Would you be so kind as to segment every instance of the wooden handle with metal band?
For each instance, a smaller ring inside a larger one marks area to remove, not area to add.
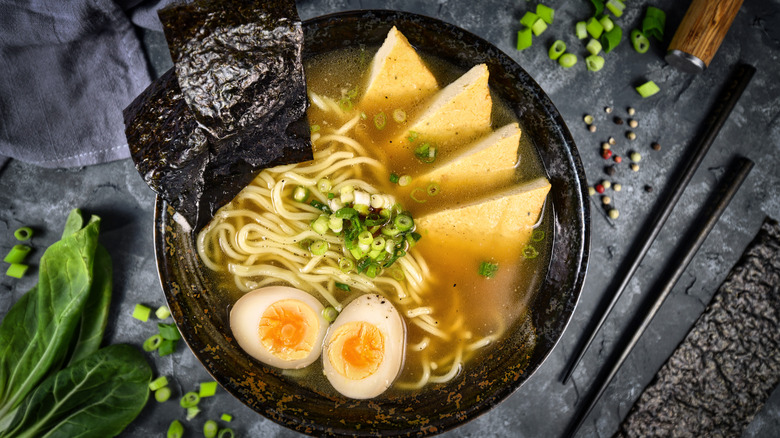
[[[698,73],[704,70],[710,63],[722,42],[744,0],[693,0],[671,42],[665,59],[671,65],[685,72]]]

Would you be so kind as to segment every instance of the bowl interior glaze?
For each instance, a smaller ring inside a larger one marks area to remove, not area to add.
[[[531,306],[531,322],[536,332],[536,347],[529,356],[523,347],[527,341],[521,322],[511,329],[509,338],[496,345],[483,360],[469,362],[467,369],[450,382],[412,394],[357,401],[310,390],[281,375],[279,371],[262,365],[243,352],[232,338],[227,318],[230,304],[227,297],[210,294],[212,283],[195,250],[194,235],[185,231],[173,218],[174,211],[158,197],[155,208],[155,246],[159,275],[168,304],[184,338],[198,359],[224,388],[252,409],[282,425],[311,435],[416,436],[436,434],[460,425],[493,407],[521,386],[546,358],[562,334],[575,307],[584,279],[588,257],[590,212],[584,191],[586,187],[584,172],[572,138],[556,108],[534,80],[513,60],[486,41],[457,27],[438,20],[405,12],[385,11],[357,11],[320,17],[304,22],[306,57],[353,45],[378,46],[394,24],[418,50],[446,60],[465,70],[481,62],[489,66],[491,88],[508,102],[524,129],[523,135],[532,139],[541,157],[551,184],[554,238],[549,269]]]

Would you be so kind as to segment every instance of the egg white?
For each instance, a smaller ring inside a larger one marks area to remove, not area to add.
[[[323,371],[330,383],[338,392],[347,397],[355,399],[366,399],[376,397],[385,391],[395,380],[400,372],[404,360],[406,339],[405,326],[401,316],[389,300],[377,294],[366,294],[355,299],[345,307],[328,330],[324,343],[322,357]],[[384,339],[384,349],[382,362],[374,373],[362,379],[354,380],[339,373],[329,359],[328,353],[333,336],[340,327],[348,323],[363,321],[377,326]]]
[[[322,315],[324,307],[315,297],[299,289],[281,286],[271,286],[249,292],[240,298],[234,305],[230,313],[230,327],[235,338],[241,348],[256,359],[268,365],[284,369],[300,369],[314,362],[320,355],[322,347],[322,342],[328,327],[328,323]],[[316,340],[312,349],[305,357],[294,360],[286,360],[275,355],[268,351],[259,338],[258,332],[260,321],[266,309],[279,300],[296,299],[310,308],[317,317],[318,327]]]

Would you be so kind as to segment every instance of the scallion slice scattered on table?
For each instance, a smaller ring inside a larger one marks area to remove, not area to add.
[[[538,4],[536,8],[536,15],[543,20],[548,24],[552,24],[554,17],[554,9],[542,4]]]
[[[625,9],[625,5],[622,1],[618,0],[608,0],[605,5],[608,10],[617,18],[621,17]]]
[[[558,61],[560,65],[564,68],[569,68],[573,66],[577,63],[577,56],[571,53],[566,53],[559,57]]]
[[[549,49],[548,54],[549,58],[553,60],[557,60],[566,50],[566,44],[561,40],[556,40]]]
[[[200,401],[200,397],[197,393],[193,392],[187,392],[180,400],[181,407],[186,408],[190,408],[198,405],[199,401]]]
[[[229,428],[226,428],[219,431],[218,438],[234,438],[235,435],[233,430]]]
[[[230,414],[224,413],[220,416],[221,420],[227,422],[231,422],[233,417]]]
[[[601,52],[602,48],[602,45],[598,40],[591,38],[587,45],[586,46],[586,50],[592,55],[597,55]]]
[[[533,37],[531,28],[528,27],[519,31],[518,30],[517,40],[517,44],[516,49],[519,51],[526,49],[532,45],[532,37]]]
[[[155,315],[158,319],[162,320],[167,318],[171,315],[170,311],[167,306],[161,306],[155,311]]]
[[[535,14],[529,11],[530,12],[526,12],[520,20],[520,24],[521,24],[527,28],[528,28],[532,27],[534,23],[539,17]]]
[[[637,87],[636,88],[637,92],[644,98],[650,97],[660,91],[660,88],[652,81],[648,81],[643,84]]]
[[[218,384],[214,380],[209,382],[204,382],[200,383],[199,388],[199,392],[198,394],[200,398],[209,397],[215,395],[217,390]]]
[[[605,32],[608,32],[613,29],[615,25],[614,23],[609,17],[605,15],[599,21],[599,22],[602,26]]]
[[[587,22],[586,27],[587,32],[594,38],[598,39],[602,34],[604,29],[599,20],[592,16]]]
[[[31,250],[31,247],[26,245],[20,244],[16,244],[12,248],[2,261],[13,264],[23,262],[24,260]]]
[[[159,389],[168,385],[168,380],[166,376],[161,376],[149,383],[149,388],[151,391],[155,391]]]
[[[184,433],[184,429],[182,423],[177,420],[173,420],[170,425],[167,432],[167,438],[182,438]]]
[[[134,318],[144,322],[148,321],[149,316],[151,312],[150,308],[142,304],[138,303],[134,308],[132,316]]]
[[[19,279],[22,278],[29,267],[28,265],[19,263],[12,263],[7,270],[6,273],[7,276]]]
[[[582,40],[588,37],[587,27],[587,23],[585,21],[581,21],[576,23],[575,28],[575,33],[578,39]]]
[[[534,36],[538,36],[542,34],[547,28],[548,26],[546,22],[541,18],[538,18],[531,27],[532,33],[533,31]]]
[[[142,345],[142,349],[147,352],[154,351],[158,349],[163,341],[161,334],[156,334],[146,339]]]
[[[154,391],[154,396],[156,401],[160,403],[162,403],[170,399],[170,397],[172,393],[170,388],[166,386],[158,389]]]
[[[646,53],[649,48],[649,41],[647,37],[640,31],[636,29],[633,29],[630,35],[631,41],[634,48],[638,53]]]
[[[601,40],[604,52],[607,53],[611,52],[614,48],[618,46],[622,39],[622,28],[616,25],[613,29],[608,32],[606,32],[602,35]]]
[[[602,69],[604,65],[604,58],[598,55],[594,54],[589,56],[585,58],[586,65],[588,70],[594,72],[598,71]]]
[[[664,32],[666,16],[664,11],[655,7],[649,6],[647,9],[646,14],[642,22],[642,32],[647,36],[655,37],[658,41],[662,41]]]
[[[33,235],[33,230],[29,227],[25,226],[18,229],[14,231],[14,237],[19,241],[25,241],[30,239]]]
[[[218,427],[217,423],[213,420],[209,420],[204,423],[203,430],[203,434],[205,438],[216,438],[218,431]]]

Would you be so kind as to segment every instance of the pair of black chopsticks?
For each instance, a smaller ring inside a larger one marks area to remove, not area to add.
[[[592,342],[663,226],[703,159],[755,72],[755,67],[741,63],[737,68],[705,122],[689,157],[684,158],[682,170],[661,197],[656,212],[642,228],[643,232],[631,247],[628,257],[620,267],[606,297],[610,301],[602,300],[595,314],[600,318],[591,320],[562,376],[562,382],[566,383]],[[746,158],[738,157],[729,169],[727,176],[707,203],[706,208],[696,220],[675,252],[676,258],[669,263],[661,282],[652,290],[658,291],[656,295],[647,297],[629,326],[598,375],[582,406],[577,412],[567,431],[566,436],[573,436],[591,411],[659,309],[752,168],[753,162]]]

